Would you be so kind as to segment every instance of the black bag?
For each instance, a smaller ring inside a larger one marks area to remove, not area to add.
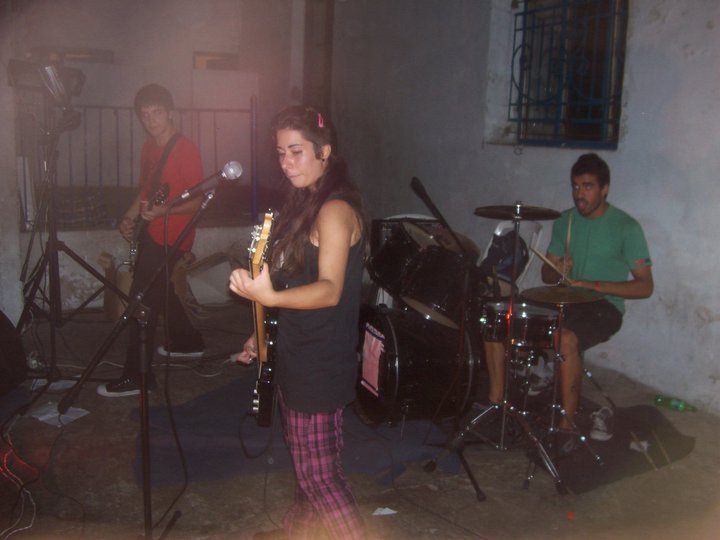
[[[25,380],[27,373],[26,357],[23,345],[18,332],[12,323],[4,313],[0,310],[0,396],[5,394],[12,390]]]
[[[508,230],[503,235],[494,234],[486,257],[480,264],[479,269],[482,274],[489,277],[496,277],[505,281],[511,282],[513,259],[513,255],[515,234],[515,230]],[[529,254],[527,246],[522,237],[519,237],[519,254],[520,258],[517,268],[517,276],[523,273],[529,259]]]

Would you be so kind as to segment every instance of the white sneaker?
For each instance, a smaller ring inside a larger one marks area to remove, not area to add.
[[[590,435],[591,440],[606,441],[611,439],[613,435],[613,411],[607,407],[602,407],[590,415],[593,422],[593,426]]]
[[[552,378],[540,378],[536,379],[533,375],[532,379],[534,380],[530,384],[527,392],[528,396],[536,396],[547,390],[551,388],[553,382]]]

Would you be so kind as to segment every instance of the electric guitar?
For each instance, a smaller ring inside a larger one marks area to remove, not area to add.
[[[132,238],[130,244],[130,248],[128,262],[129,271],[132,272],[137,258],[140,238],[142,233],[146,227],[147,223],[139,214],[135,221],[135,225]],[[159,186],[157,190],[148,201],[147,208],[151,209],[155,206],[161,206],[167,202],[168,194],[169,196],[170,186],[166,183],[164,183]]]
[[[258,368],[258,376],[254,392],[252,406],[252,414],[256,416],[257,426],[268,427],[272,422],[274,403],[274,386],[273,382],[274,370],[274,346],[276,321],[266,313],[264,308],[259,302],[253,302],[253,319],[256,341]],[[249,249],[249,265],[250,275],[254,279],[260,274],[269,254],[270,236],[276,213],[270,209],[265,215],[263,224],[255,226],[251,234],[251,245]]]

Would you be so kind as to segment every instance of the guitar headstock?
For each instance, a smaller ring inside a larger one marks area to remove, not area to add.
[[[250,262],[253,278],[261,271],[269,248],[269,240],[276,213],[274,210],[269,210],[265,214],[262,225],[255,225],[251,234],[251,244],[249,248]]]

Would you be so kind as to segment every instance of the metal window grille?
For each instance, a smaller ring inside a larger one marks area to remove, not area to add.
[[[146,134],[132,107],[97,106],[79,105],[73,108],[81,114],[81,124],[76,130],[60,133],[57,146],[56,184],[59,188],[79,192],[80,206],[88,204],[86,199],[97,198],[102,188],[136,188],[138,183],[139,163],[142,145],[146,139]],[[254,151],[256,106],[254,97],[249,108],[225,109],[177,109],[175,121],[180,131],[199,146],[206,175],[219,171],[227,161],[237,160],[246,165],[246,177],[252,181],[252,195],[246,208],[234,208],[232,214],[226,217],[228,222],[235,222],[240,215],[257,215],[257,206],[254,167]],[[36,127],[38,123],[31,114],[25,114],[24,127],[19,130],[30,134],[20,138],[18,152],[18,182],[24,229],[32,229],[43,193],[43,140]],[[67,212],[74,212],[75,208],[69,207]],[[87,222],[79,218],[79,224]]]
[[[627,0],[525,0],[514,18],[514,28],[512,70],[508,118],[516,127],[517,142],[524,144],[570,147],[615,149],[618,145],[620,126],[622,80],[625,51],[627,20]]]

